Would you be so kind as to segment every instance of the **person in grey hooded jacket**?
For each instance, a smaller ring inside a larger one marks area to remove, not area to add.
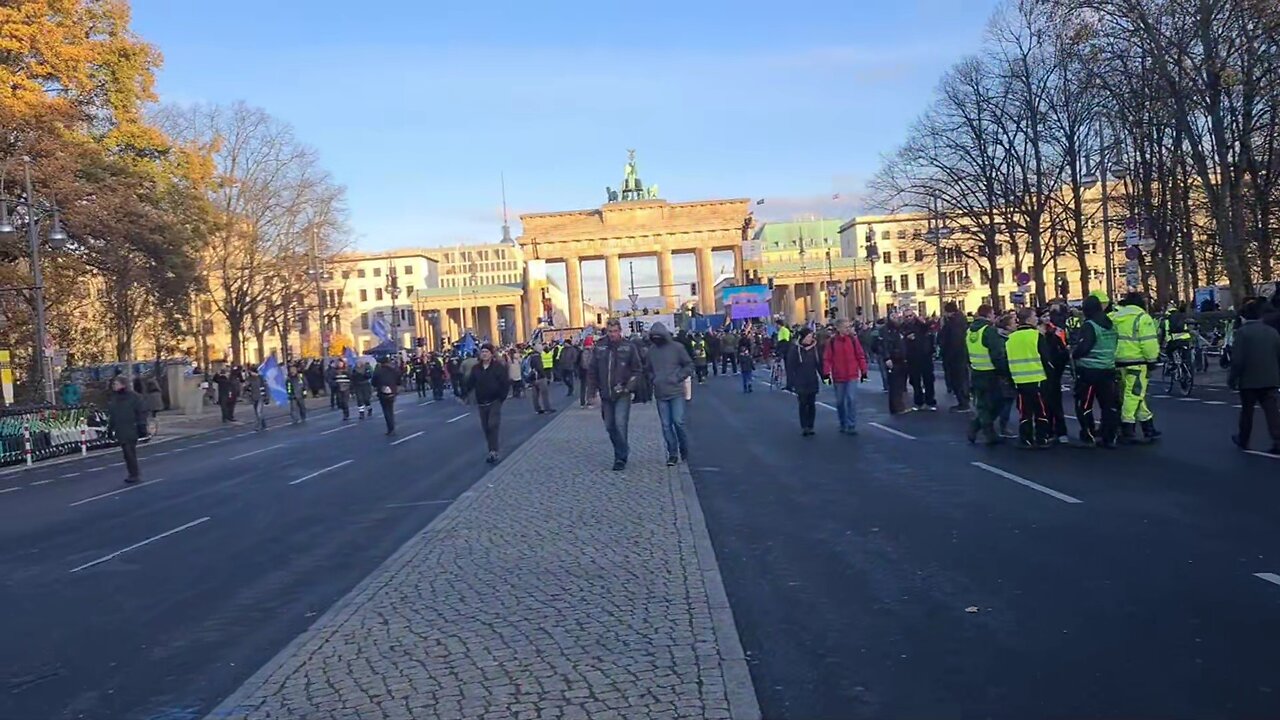
[[[662,322],[654,322],[649,331],[650,347],[647,358],[647,367],[653,390],[653,395],[662,426],[668,457],[667,466],[676,466],[681,459],[688,461],[688,442],[684,422],[685,407],[684,382],[693,375],[693,362],[684,344],[674,341],[670,332]]]

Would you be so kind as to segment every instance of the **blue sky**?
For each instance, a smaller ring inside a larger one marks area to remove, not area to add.
[[[619,186],[627,148],[637,148],[641,178],[671,201],[724,197],[767,198],[756,215],[783,220],[809,213],[848,216],[858,212],[857,195],[883,152],[890,151],[927,102],[940,75],[955,60],[977,48],[995,0],[724,2],[700,0],[633,2],[543,0],[452,3],[392,0],[359,3],[318,0],[222,0],[217,3],[133,0],[135,30],[166,56],[158,85],[162,100],[172,102],[250,102],[293,124],[302,139],[320,149],[325,166],[347,187],[355,247],[370,249],[497,240],[501,221],[500,174],[504,173],[516,233],[518,213],[590,208],[603,202],[605,185]]]

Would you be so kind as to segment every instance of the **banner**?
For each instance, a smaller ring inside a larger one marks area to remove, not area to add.
[[[284,372],[273,354],[259,367],[259,371],[267,388],[269,394],[273,402],[278,405],[288,405],[289,400]]]
[[[391,337],[385,321],[381,318],[377,318],[373,322],[370,329],[373,335],[379,339],[380,343],[386,343],[390,341]]]
[[[7,405],[12,405],[14,401],[14,378],[11,363],[11,355],[10,350],[4,349],[0,351],[0,385],[2,385],[4,402]]]
[[[769,317],[771,313],[769,304],[772,293],[766,285],[727,286],[721,290],[721,305],[727,309],[729,318],[733,320],[740,320]]]

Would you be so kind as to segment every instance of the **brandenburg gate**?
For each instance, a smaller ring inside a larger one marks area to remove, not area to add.
[[[717,311],[713,287],[717,279],[713,267],[712,252],[733,251],[735,272],[742,274],[742,238],[749,219],[750,199],[714,200],[672,203],[658,198],[656,186],[643,188],[636,172],[633,150],[620,192],[607,188],[608,203],[594,209],[520,215],[523,233],[518,242],[526,254],[527,278],[525,297],[527,327],[535,327],[543,312],[539,283],[545,283],[545,264],[564,262],[570,326],[583,327],[582,261],[604,260],[609,308],[615,308],[629,296],[623,286],[621,259],[656,255],[660,287],[659,292],[647,294],[663,296],[668,313],[676,309],[677,295],[673,272],[673,254],[692,253],[696,258],[699,311],[707,315]]]

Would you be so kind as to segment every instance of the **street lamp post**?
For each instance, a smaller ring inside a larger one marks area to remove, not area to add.
[[[311,235],[311,262],[308,274],[314,282],[317,295],[317,303],[320,337],[320,348],[322,360],[328,360],[330,353],[330,334],[328,323],[325,292],[321,282],[332,279],[332,273],[324,268],[323,264],[319,257],[317,235],[313,229]]]
[[[1098,163],[1096,172],[1087,173],[1081,180],[1081,185],[1089,190],[1101,183],[1102,237],[1102,250],[1104,255],[1105,285],[1108,297],[1114,300],[1115,295],[1114,282],[1114,260],[1111,246],[1109,202],[1109,176],[1122,181],[1127,175],[1127,170],[1122,167],[1110,168],[1109,158],[1111,150],[1104,141],[1104,121],[1099,117],[1097,130],[1098,150]]]
[[[878,248],[875,240],[875,235],[874,226],[868,225],[866,236],[866,257],[869,262],[871,275],[870,281],[870,285],[872,304],[872,318],[873,322],[878,320],[878,286],[876,281],[875,268],[880,256]]]
[[[925,240],[934,246],[937,266],[939,301],[939,316],[942,317],[945,294],[944,272],[943,267],[943,243],[951,234],[951,229],[943,226],[943,220],[937,206],[937,200],[933,201],[927,222],[927,229],[924,235]]]
[[[29,158],[24,157],[24,198],[6,198],[3,194],[3,177],[0,175],[0,238],[15,235],[16,229],[8,216],[8,204],[13,204],[26,209],[27,233],[33,278],[32,299],[34,310],[36,388],[38,395],[42,389],[47,403],[54,404],[54,389],[52,379],[47,376],[52,368],[51,357],[45,357],[48,344],[46,313],[38,225],[43,216],[51,216],[51,225],[48,235],[50,247],[55,250],[65,247],[68,237],[62,226],[59,211],[54,203],[43,204],[35,199],[31,177],[31,163]]]
[[[401,293],[401,289],[399,285],[394,259],[388,260],[388,270],[386,291],[391,298],[391,326],[392,334],[397,352],[400,348],[400,332],[399,334],[400,320],[397,304],[397,300]]]

